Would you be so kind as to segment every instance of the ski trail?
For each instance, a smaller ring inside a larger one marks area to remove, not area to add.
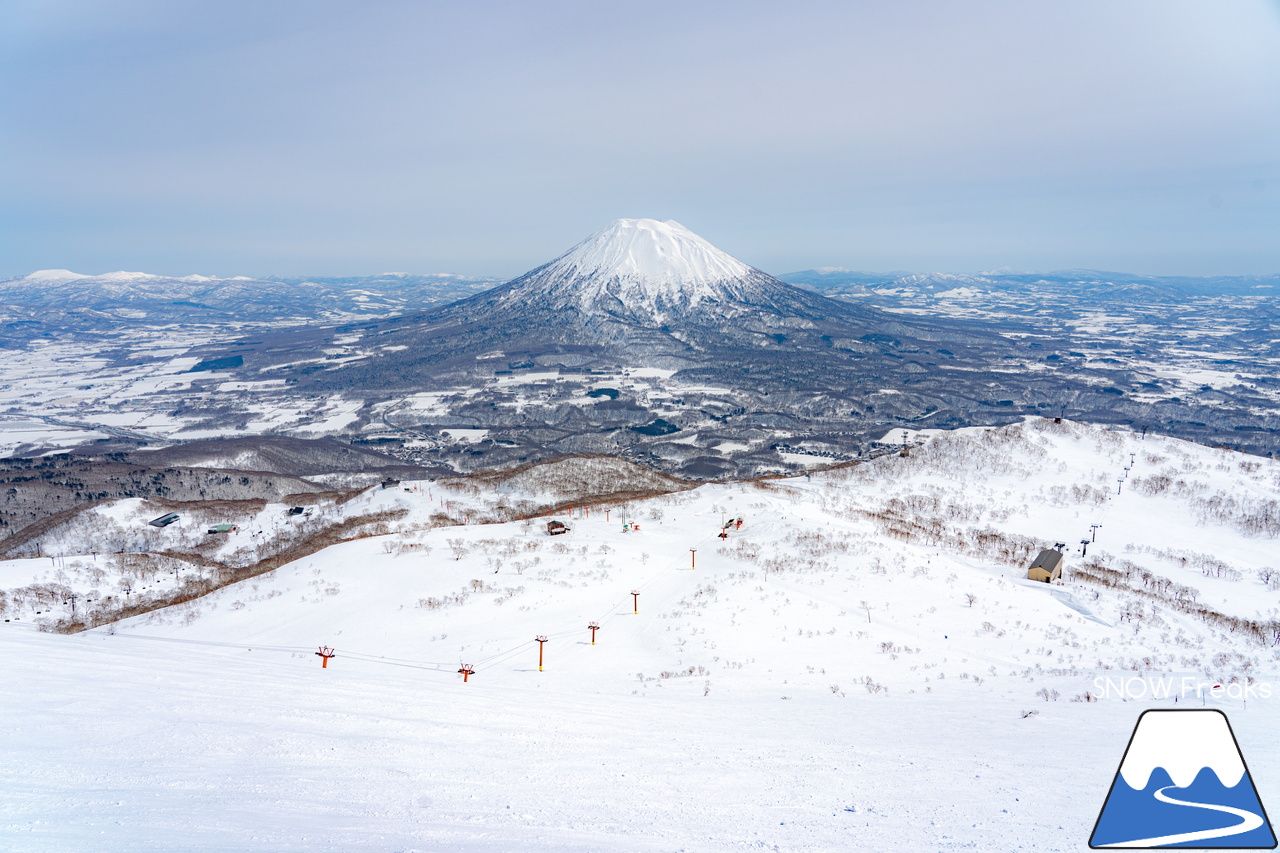
[[[1155,790],[1154,795],[1157,800],[1170,804],[1217,811],[1232,814],[1242,819],[1241,823],[1229,827],[1196,831],[1110,844],[1103,846],[1118,848],[1149,848],[1230,836],[1247,832],[1262,826],[1263,820],[1261,816],[1243,809],[1227,806],[1181,801],[1165,795],[1164,792],[1175,785]]]

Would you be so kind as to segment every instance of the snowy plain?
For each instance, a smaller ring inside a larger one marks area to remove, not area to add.
[[[1277,463],[1151,435],[1035,420],[1019,426],[929,436],[910,453],[804,477],[722,485],[561,512],[572,533],[548,538],[541,519],[432,528],[414,524],[446,508],[459,521],[519,495],[409,483],[364,494],[346,512],[405,507],[399,531],[339,545],[196,601],[69,637],[37,631],[27,611],[1,624],[0,759],[0,844],[13,851],[305,850],[310,851],[527,850],[1083,850],[1139,712],[1173,701],[1097,696],[1096,679],[1167,678],[1280,685],[1276,649],[1137,591],[1072,579],[1087,562],[1077,543],[1101,523],[1087,557],[1194,589],[1199,603],[1223,615],[1260,622],[1276,619],[1278,593],[1257,574],[1280,561],[1267,518],[1280,494]],[[1181,695],[1228,714],[1265,806],[1280,797],[1279,689],[1268,699]],[[1025,580],[1025,563],[973,545],[1002,535],[1014,544],[1068,542],[1067,582],[1050,586]],[[3,565],[5,585],[52,579],[48,561],[26,560]],[[321,644],[337,650],[325,669],[314,653]],[[547,636],[541,672],[535,635]]]

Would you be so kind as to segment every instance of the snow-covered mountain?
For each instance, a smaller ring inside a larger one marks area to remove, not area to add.
[[[587,311],[603,311],[623,315],[663,317],[666,311],[686,311],[706,303],[730,301],[762,302],[777,294],[770,292],[776,280],[723,252],[677,222],[648,219],[619,219],[582,241],[559,258],[514,280],[505,297],[509,303],[540,299],[559,307],[575,306]]]
[[[752,446],[770,452],[775,426],[815,427],[850,445],[851,423],[871,414],[877,423],[906,405],[911,417],[947,416],[979,405],[960,388],[979,369],[1016,351],[1016,344],[973,323],[898,316],[789,285],[721,251],[676,222],[622,218],[557,257],[500,287],[419,314],[267,337],[193,352],[206,364],[228,365],[243,375],[284,381],[290,393],[343,394],[394,407],[397,430],[464,426],[491,431],[488,451],[520,462],[545,454],[558,441],[562,452],[606,452],[670,434],[711,415],[735,437],[750,429]],[[616,383],[585,408],[573,399],[592,391],[590,386],[554,396],[546,406],[529,407],[515,387],[524,373],[564,375],[570,383],[608,376],[620,377],[638,369],[676,374],[657,395],[623,393]],[[675,449],[651,462],[701,476],[729,465],[718,456],[695,462]],[[463,392],[440,410],[414,416],[416,394],[450,389]],[[866,405],[870,395],[907,384],[913,396]],[[747,475],[769,467],[758,459],[742,471]]]
[[[724,253],[676,222],[621,218],[555,259],[501,286],[449,305],[387,323],[346,326],[337,337],[359,333],[366,341],[394,333],[399,350],[343,371],[346,384],[359,378],[365,367],[377,372],[378,385],[400,371],[392,366],[406,361],[424,366],[469,365],[501,352],[497,367],[528,362],[578,367],[643,363],[680,370],[721,361],[741,364],[769,360],[783,351],[793,360],[824,352],[838,359],[873,358],[886,349],[943,341],[953,353],[967,344],[1001,345],[1000,338],[954,324],[943,326],[925,321],[907,321],[873,309],[831,299],[783,282]],[[267,344],[273,361],[297,361],[290,348]],[[300,336],[297,346],[316,347],[315,334]],[[429,371],[415,370],[416,382]]]
[[[483,429],[486,445],[472,448],[458,464],[524,462],[555,452],[627,452],[655,466],[700,478],[736,471],[746,477],[785,465],[774,445],[818,438],[821,452],[858,453],[885,422],[947,427],[994,420],[986,411],[1006,422],[1015,405],[1033,410],[1063,404],[1063,385],[1003,370],[998,392],[981,376],[1023,358],[1019,344],[974,321],[891,313],[790,285],[728,255],[676,222],[622,218],[546,263],[499,287],[417,314],[272,335],[191,351],[203,364],[278,383],[289,394],[341,395],[363,399],[381,426],[432,437],[445,428]],[[730,462],[723,452],[673,445],[667,435],[705,427],[745,451]],[[631,390],[626,380],[638,370],[663,372],[661,387]],[[520,386],[546,380],[549,372],[561,385],[552,395]],[[422,393],[442,394],[440,405],[422,406]]]
[[[6,284],[11,285],[17,282],[24,284],[63,283],[80,279],[90,278],[89,276],[62,269],[51,269],[47,270],[40,270],[7,282],[0,282],[0,286]]]
[[[783,282],[728,255],[677,222],[648,219],[618,219],[553,260],[497,288],[438,313],[446,323],[464,317],[469,324],[481,322],[494,329],[522,328],[536,315],[555,314],[563,319],[550,325],[580,344],[596,344],[625,338],[633,346],[644,344],[642,330],[716,329],[716,335],[732,337],[739,329],[766,335],[789,329],[816,328],[833,322],[858,324],[893,322],[889,317],[844,303],[837,303]],[[566,317],[579,318],[579,323],[564,323]]]

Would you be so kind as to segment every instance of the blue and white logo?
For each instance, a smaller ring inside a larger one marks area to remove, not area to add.
[[[1225,714],[1216,710],[1148,710],[1140,716],[1089,842],[1090,848],[1185,848],[1274,849],[1278,844]]]

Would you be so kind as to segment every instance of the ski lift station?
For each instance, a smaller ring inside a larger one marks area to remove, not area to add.
[[[1028,580],[1041,581],[1048,583],[1060,579],[1065,555],[1058,549],[1044,549],[1039,554],[1028,570],[1027,575]]]
[[[155,527],[165,527],[179,520],[179,514],[175,512],[170,512],[149,521],[148,524]]]

